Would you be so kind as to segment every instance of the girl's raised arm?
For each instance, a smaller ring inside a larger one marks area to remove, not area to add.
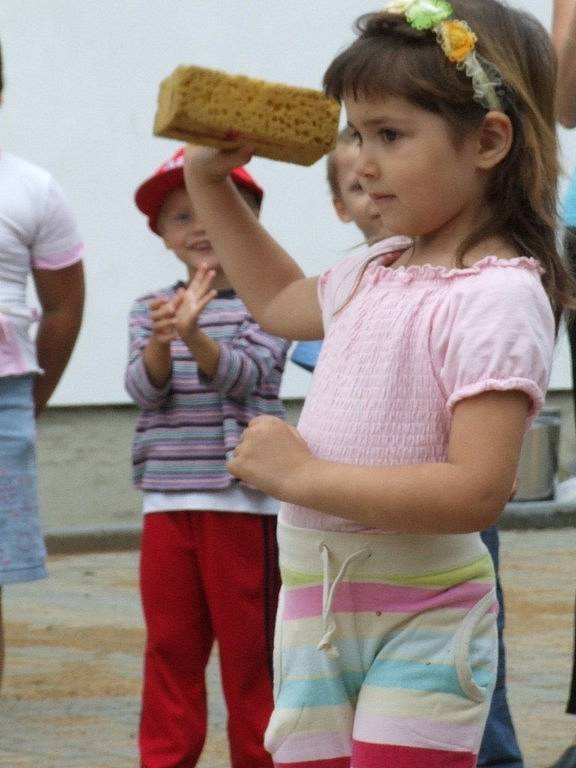
[[[189,145],[186,150],[186,157],[184,170],[186,186],[194,206],[205,227],[209,239],[230,281],[260,326],[268,332],[289,339],[317,339],[323,336],[321,311],[317,296],[317,278],[306,278],[301,269],[261,225],[228,177],[232,169],[246,163],[251,157],[250,148],[245,147],[227,152]]]

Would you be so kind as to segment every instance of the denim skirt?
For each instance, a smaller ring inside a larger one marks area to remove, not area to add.
[[[36,429],[32,391],[34,375],[0,377],[0,585],[40,579],[46,577],[45,558],[46,552],[39,519],[37,481],[36,446]]]

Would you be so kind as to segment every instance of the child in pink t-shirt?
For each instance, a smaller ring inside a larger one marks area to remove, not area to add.
[[[226,272],[258,322],[270,332],[295,339],[325,339],[297,430],[273,418],[255,418],[244,433],[229,467],[236,476],[283,501],[278,531],[282,585],[275,645],[275,707],[265,740],[277,766],[296,768],[474,768],[495,682],[497,661],[496,600],[493,564],[479,534],[499,517],[513,485],[524,431],[544,401],[561,307],[574,304],[574,288],[557,252],[555,200],[558,169],[554,117],[554,58],[546,31],[532,16],[494,0],[399,0],[386,9],[360,19],[358,39],[332,62],[325,75],[325,92],[343,102],[359,148],[356,173],[378,209],[386,230],[397,234],[370,257],[351,256],[319,278],[308,278],[257,222],[252,222],[226,175],[250,156],[250,146],[226,152],[190,147],[187,152],[186,183]]]
[[[38,507],[36,445],[36,417],[43,411],[65,368],[74,347],[82,319],[84,292],[82,257],[83,245],[69,205],[59,185],[48,172],[1,149],[0,154],[0,601],[3,585],[36,580],[46,577],[45,552]],[[27,290],[29,279],[33,280],[41,309],[41,315],[27,304]],[[0,686],[2,679],[4,652],[2,612],[0,603]],[[0,51],[0,103],[3,89],[2,64]],[[30,330],[37,322],[35,339]]]

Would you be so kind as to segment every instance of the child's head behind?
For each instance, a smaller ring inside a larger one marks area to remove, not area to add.
[[[360,184],[355,169],[357,151],[352,132],[348,129],[344,129],[339,133],[335,149],[327,157],[327,177],[334,207],[340,219],[345,223],[352,222],[359,228],[368,242],[375,242],[387,236],[377,209],[367,193]]]
[[[466,21],[477,37],[476,49],[488,81],[494,81],[493,65],[502,82],[484,92],[494,96],[512,124],[513,136],[509,151],[490,173],[485,202],[490,214],[482,224],[461,242],[459,257],[463,257],[468,249],[491,237],[504,238],[518,253],[540,259],[548,269],[545,281],[552,299],[562,301],[566,286],[556,264],[557,186],[558,167],[554,107],[555,59],[548,34],[531,15],[493,0],[453,0],[454,18]],[[325,75],[325,92],[339,100],[376,102],[391,97],[401,98],[419,108],[442,118],[446,123],[456,149],[469,133],[478,130],[494,105],[494,100],[476,99],[472,78],[445,54],[432,29],[416,29],[403,14],[384,11],[361,17],[357,23],[358,39],[332,62]]]
[[[155,173],[139,186],[135,194],[136,205],[148,218],[148,225],[151,230],[162,238],[166,247],[174,253],[186,266],[191,276],[202,262],[217,272],[215,287],[228,287],[226,279],[221,273],[219,261],[206,236],[203,224],[196,215],[193,203],[186,190],[183,173],[184,149],[179,149],[170,159],[157,169]],[[243,198],[255,215],[259,214],[264,191],[244,168],[236,168],[231,172],[231,177]]]

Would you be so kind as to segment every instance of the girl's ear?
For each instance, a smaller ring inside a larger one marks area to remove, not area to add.
[[[484,170],[490,170],[503,161],[511,149],[514,133],[512,123],[507,115],[498,111],[490,111],[485,116],[480,128],[477,161],[477,168]]]
[[[348,210],[341,198],[337,197],[333,197],[332,200],[334,208],[340,220],[344,223],[349,223],[353,220]]]

